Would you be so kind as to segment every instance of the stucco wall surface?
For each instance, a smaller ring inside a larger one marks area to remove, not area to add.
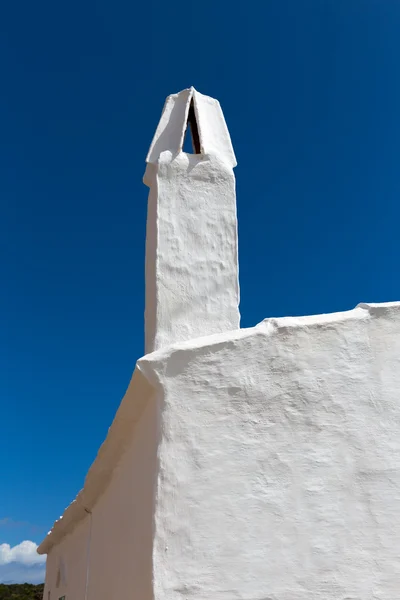
[[[161,153],[156,167],[152,164],[146,180],[150,188],[147,227],[146,252],[146,353],[175,342],[239,328],[239,302],[237,228],[235,180],[231,167],[214,155],[192,155],[184,153],[173,155],[169,150]]]
[[[268,319],[255,328],[196,340],[153,353],[138,362],[139,369],[157,386],[162,410],[159,468],[155,516],[154,565],[155,600],[189,599],[208,600],[398,600],[400,587],[400,304],[362,305],[346,313],[298,318]]]
[[[154,398],[150,398],[143,411],[138,424],[120,460],[116,465],[106,488],[95,504],[91,512],[75,524],[70,533],[64,536],[49,551],[46,572],[45,600],[50,590],[52,600],[65,595],[67,599],[92,600],[109,600],[126,597],[132,600],[152,600],[152,549],[155,481],[157,465],[157,440],[158,418],[157,405]],[[60,564],[62,573],[60,584],[57,588],[57,576]]]
[[[116,469],[106,490],[94,507],[92,514],[92,528],[88,593],[88,600],[111,600],[115,599],[144,600],[152,600],[152,553],[154,498],[157,444],[157,408],[155,398],[148,402],[136,429],[136,433]]]
[[[45,600],[49,591],[51,600],[66,596],[67,600],[109,600],[126,597],[132,600],[147,600],[152,598],[152,552],[154,501],[157,465],[158,405],[154,396],[154,390],[139,371],[135,371],[130,384],[105,441],[86,478],[84,487],[39,547],[39,551],[47,553]],[[61,563],[63,576],[57,587],[57,575]]]
[[[227,166],[234,168],[237,164],[229,133],[221,107],[218,100],[202,94],[192,87],[175,94],[168,96],[165,102],[161,117],[146,158],[147,164],[157,164],[160,155],[167,150],[176,155],[180,153],[183,147],[190,106],[193,102],[195,117],[198,129],[201,154],[218,156]]]
[[[51,600],[56,599],[65,595],[69,598],[85,599],[88,547],[88,543],[90,528],[90,518],[88,514],[85,518],[80,521],[71,533],[67,535],[55,546],[48,552],[46,567],[46,576],[44,594],[44,600],[49,599],[49,591]]]

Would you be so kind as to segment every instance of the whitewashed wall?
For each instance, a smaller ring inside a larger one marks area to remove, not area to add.
[[[237,329],[240,321],[238,306],[239,300],[236,201],[233,169],[236,161],[226,124],[218,101],[203,95],[191,88],[168,97],[146,160],[147,166],[144,180],[150,188],[146,248],[146,352],[169,345],[175,341],[194,338],[203,335]],[[147,599],[151,586],[151,566],[157,445],[157,413],[163,404],[152,404],[153,412],[146,423],[145,414],[137,424],[145,399],[153,393],[144,377],[136,371],[108,435],[86,478],[84,487],[39,547],[39,553],[67,552],[76,545],[77,525],[90,512],[91,527],[88,583],[85,600],[120,597]],[[193,127],[198,131],[197,155],[181,152],[190,110],[194,113]],[[81,539],[80,548],[87,545]],[[55,567],[50,562],[48,571]]]
[[[155,399],[149,397],[135,430],[131,431],[123,455],[113,467],[113,473],[103,493],[97,498],[91,513],[75,524],[70,532],[49,550],[47,562],[44,600],[48,600],[48,591],[52,600],[57,600],[65,594],[67,600],[110,600],[121,598],[132,600],[152,600],[152,550],[155,480],[157,464],[156,460],[157,444],[157,405]],[[57,576],[61,560],[63,564],[65,575],[57,587]],[[119,431],[122,437],[124,424],[120,422]],[[102,471],[98,468],[97,477],[103,477]],[[135,398],[130,394],[129,401],[134,404]],[[118,444],[121,440],[114,436],[114,441]],[[107,459],[102,464],[108,468]]]
[[[141,359],[139,366],[158,386],[163,407],[157,499],[154,556],[155,600],[233,600],[364,600],[368,599],[397,600],[400,587],[400,305],[361,306],[351,312],[325,316],[270,320],[255,328],[181,344]]]
[[[138,424],[135,435],[128,447],[107,488],[93,509],[88,600],[152,600],[152,547],[154,506],[153,502],[157,447],[156,432],[157,425],[155,401],[150,399]]]
[[[147,157],[147,165],[144,181],[150,188],[148,208],[146,245],[146,296],[145,327],[146,353],[169,345],[174,342],[196,338],[200,336],[237,329],[240,325],[239,304],[237,225],[234,167],[236,162],[229,134],[219,102],[191,88],[168,97]],[[182,148],[190,105],[193,109],[198,129],[201,154],[189,154],[182,152]]]
[[[156,167],[151,172],[148,214],[146,248],[146,352],[166,346],[176,341],[187,340],[200,336],[239,328],[239,303],[237,231],[235,181],[232,169],[216,157],[181,153],[176,156],[168,151],[162,153]]]
[[[190,89],[168,98],[147,158],[146,182],[150,187],[146,266],[146,352],[158,349],[140,360],[108,435],[86,479],[84,488],[38,549],[49,554],[46,581],[52,600],[65,594],[69,600],[398,600],[400,585],[400,304],[361,306],[347,313],[297,318],[271,319],[250,330],[239,330],[235,182],[232,170],[236,162],[219,102]],[[193,102],[202,154],[191,156],[181,152],[189,108]],[[66,582],[55,589],[59,557],[66,564]]]
[[[50,591],[50,600],[56,600],[66,594],[67,598],[85,599],[87,564],[87,553],[90,525],[90,521],[89,516],[79,522],[73,531],[62,539],[56,546],[52,547],[47,557],[45,586],[44,595],[44,600],[48,600]],[[59,570],[61,571],[59,581],[58,576]]]

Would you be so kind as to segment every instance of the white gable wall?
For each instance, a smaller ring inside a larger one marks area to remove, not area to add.
[[[73,531],[62,539],[59,544],[53,546],[47,556],[45,588],[44,591],[44,600],[48,600],[50,591],[50,600],[57,600],[64,595],[68,598],[85,599],[87,564],[87,554],[90,526],[90,518],[89,515],[79,522]],[[63,572],[58,583],[58,572],[63,562]]]
[[[328,316],[270,320],[253,329],[198,340],[147,356],[139,361],[140,368],[151,378],[157,376],[163,405],[154,555],[155,600],[191,599],[196,600],[311,600],[377,599],[396,600],[400,586],[399,542],[400,538],[400,305],[377,305]]]

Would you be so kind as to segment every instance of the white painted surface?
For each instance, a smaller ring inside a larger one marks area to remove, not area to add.
[[[147,159],[150,164],[146,170],[145,181],[150,188],[147,227],[146,254],[146,310],[145,315],[146,353],[177,341],[186,340],[203,335],[237,329],[240,322],[239,301],[237,233],[235,182],[232,168],[236,163],[229,135],[221,108],[216,100],[200,94],[192,88],[168,98]],[[181,152],[189,108],[193,98],[202,154],[192,155]]]
[[[114,599],[145,600],[152,600],[152,552],[155,482],[157,463],[157,407],[155,399],[149,399],[138,425],[137,431],[119,464],[115,468],[112,479],[103,494],[93,508],[93,527],[91,544],[88,600],[110,600]]]
[[[47,556],[45,588],[44,591],[44,600],[47,600],[49,591],[51,600],[57,600],[64,595],[69,599],[80,599],[84,600],[85,596],[87,564],[87,545],[90,523],[90,516],[86,515],[76,526],[72,532],[64,537],[56,546],[52,547]]]
[[[156,165],[161,154],[166,151],[171,152],[174,156],[182,152],[190,103],[193,99],[196,118],[199,130],[201,153],[205,155],[212,155],[217,156],[231,168],[236,167],[236,160],[228,129],[218,100],[201,94],[192,87],[175,94],[169,96],[166,100],[159,124],[153,139],[146,159],[146,163],[151,163]]]
[[[147,159],[156,163],[150,170],[148,183],[150,187],[146,260],[146,335],[154,345],[154,340],[185,339],[213,331],[229,330],[239,327],[238,303],[239,299],[237,264],[237,226],[235,188],[232,167],[236,164],[227,128],[218,101],[202,95],[191,88],[168,98]],[[135,434],[142,412],[152,393],[151,387],[139,371],[135,370],[107,437],[86,477],[84,487],[58,520],[38,548],[39,554],[48,554],[51,548],[74,530],[75,526],[91,512],[98,499],[108,487],[115,468],[121,459]],[[180,152],[191,99],[201,108],[196,108],[197,122],[208,149],[218,148],[219,156],[188,155]],[[170,152],[157,153],[166,145],[174,149],[176,144],[179,155],[172,161]],[[198,306],[199,314],[191,308],[187,311],[183,302],[184,298]],[[213,142],[211,127],[222,138]],[[216,298],[206,298],[207,293],[213,294]],[[160,332],[156,332],[155,326],[161,326]],[[212,315],[212,310],[221,312],[216,315]],[[159,304],[165,300],[165,308]],[[176,328],[171,327],[175,319]]]
[[[174,158],[170,152],[163,152],[160,158],[150,186],[146,250],[146,352],[160,348],[176,341],[186,340],[211,333],[227,331],[238,328],[240,319],[238,307],[239,299],[237,249],[237,227],[234,172],[216,157],[181,153]]]
[[[123,429],[119,427],[119,432],[127,443],[123,453],[113,466],[113,473],[104,490],[100,492],[90,514],[75,522],[67,534],[62,535],[56,529],[47,541],[50,545],[46,572],[45,599],[50,590],[52,600],[66,595],[67,600],[109,600],[121,598],[136,600],[152,600],[152,549],[155,481],[157,464],[157,434],[158,420],[156,399],[149,396],[132,435],[125,437]],[[106,476],[108,455],[96,458],[98,473]],[[65,567],[66,581],[57,587],[57,573],[61,559]],[[89,484],[84,493],[92,492]]]
[[[190,598],[198,600],[310,600],[335,600],[398,599],[400,586],[400,304],[361,306],[347,313],[313,317],[267,320],[255,328],[183,343],[140,359],[139,366],[158,386],[162,412],[162,437],[159,449],[160,466],[155,517],[154,560],[155,600]]]
[[[397,600],[400,587],[400,398],[400,304],[364,305],[346,313],[297,318],[270,319],[251,329],[239,330],[234,165],[218,104],[190,89],[168,101],[149,154],[146,181],[150,187],[146,271],[146,346],[160,349],[141,358],[106,439],[85,480],[84,487],[38,549],[48,555],[46,587],[52,598],[95,600],[187,600]],[[190,156],[180,151],[190,98],[194,98],[202,144],[210,153]],[[57,573],[62,560],[66,575],[57,588]]]

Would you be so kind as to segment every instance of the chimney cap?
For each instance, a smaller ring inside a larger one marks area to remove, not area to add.
[[[213,155],[218,157],[232,168],[236,166],[236,160],[229,133],[220,104],[217,100],[200,93],[192,87],[167,97],[159,123],[154,136],[146,159],[147,163],[156,164],[161,153],[168,150],[175,154],[182,152],[184,140],[191,103],[193,104],[199,137],[200,147],[200,153]]]

